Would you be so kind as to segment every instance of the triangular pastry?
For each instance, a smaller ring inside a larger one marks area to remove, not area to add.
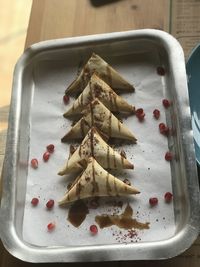
[[[120,96],[119,96],[113,91],[111,87],[95,74],[93,74],[91,78],[86,87],[81,94],[74,102],[72,106],[64,115],[64,117],[68,117],[68,116],[80,114],[84,107],[90,102],[96,98],[97,98],[111,111],[115,112],[130,113],[134,113],[135,109],[134,106],[130,105]]]
[[[60,141],[65,142],[72,139],[79,139],[84,138],[87,133],[92,126],[94,126],[101,132],[109,137],[130,140],[134,142],[137,140],[127,127],[122,124],[97,98],[90,103],[88,105],[84,111],[83,116]]]
[[[99,56],[94,53],[92,55],[78,76],[66,90],[66,94],[76,94],[82,92],[86,86],[90,79],[93,73],[95,73],[115,90],[119,91],[132,92],[134,91],[134,87],[129,83],[115,70],[106,62]]]
[[[128,185],[117,178],[110,174],[100,166],[98,162],[93,158],[89,158],[87,167],[84,171],[75,181],[72,186],[69,190],[59,202],[60,205],[69,203],[77,200],[91,197],[104,196],[123,196],[131,194],[136,194],[141,193],[137,189],[133,187]]]
[[[95,128],[91,128],[84,139],[81,144],[75,151],[68,160],[66,166],[57,174],[62,175],[64,175],[73,172],[82,171],[84,167],[85,163],[90,157],[94,157],[103,168],[108,169],[133,169],[134,167],[126,158],[122,156],[106,143],[99,134]]]

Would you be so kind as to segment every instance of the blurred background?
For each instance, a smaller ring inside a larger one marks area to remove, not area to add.
[[[27,30],[30,13],[32,2],[32,0],[0,0],[0,64],[0,127],[1,131],[0,140],[0,170],[1,170],[3,159],[5,143],[5,138],[7,126],[7,119],[9,106],[10,102],[12,82],[13,71],[15,64],[19,57],[23,52],[24,48]]]
[[[25,41],[28,24],[29,17],[31,8],[32,0],[0,0],[0,60],[1,64],[0,65],[0,81],[1,83],[0,90],[4,91],[4,94],[1,93],[0,102],[1,107],[3,102],[9,105],[10,101],[10,90],[12,82],[12,76],[13,68],[17,60],[22,53],[24,48]]]

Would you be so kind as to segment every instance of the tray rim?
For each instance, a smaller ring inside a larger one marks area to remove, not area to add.
[[[68,48],[73,46],[77,46],[103,42],[110,42],[120,40],[128,40],[131,38],[154,38],[161,42],[168,51],[170,60],[176,57],[173,68],[179,67],[179,72],[182,82],[176,80],[176,85],[179,89],[180,84],[185,93],[186,103],[188,105],[186,74],[184,64],[184,55],[181,47],[177,40],[167,33],[162,31],[150,29],[144,29],[142,30],[136,30],[121,32],[109,33],[59,39],[44,41],[34,44],[25,50],[24,54],[19,58],[14,71],[11,103],[5,156],[2,173],[2,181],[4,192],[2,195],[0,213],[0,235],[3,243],[7,250],[14,256],[22,260],[30,262],[68,262],[126,260],[142,260],[171,258],[179,254],[188,248],[194,241],[197,237],[199,232],[199,197],[197,173],[196,170],[193,137],[191,133],[187,137],[188,142],[184,142],[186,155],[190,157],[190,163],[185,162],[186,172],[191,174],[190,180],[188,181],[191,215],[188,222],[187,227],[183,229],[176,235],[167,240],[162,241],[134,243],[125,245],[119,244],[98,246],[70,247],[39,247],[28,244],[21,240],[16,231],[12,217],[14,213],[16,178],[16,173],[17,155],[9,151],[16,151],[19,136],[17,130],[19,126],[20,106],[19,96],[21,92],[23,72],[26,65],[32,58],[45,50]],[[186,128],[192,129],[189,120],[190,110],[188,109],[186,114],[181,114],[182,118],[186,118],[186,122],[182,128],[184,134]],[[192,209],[193,205],[198,208]],[[4,193],[6,190],[8,194]]]

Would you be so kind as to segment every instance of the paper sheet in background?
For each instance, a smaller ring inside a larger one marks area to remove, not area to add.
[[[27,184],[27,190],[23,229],[23,235],[25,240],[30,243],[43,246],[62,245],[112,244],[119,242],[131,242],[131,239],[122,240],[127,231],[114,226],[100,230],[96,237],[89,235],[89,226],[94,223],[95,215],[105,213],[112,214],[114,210],[112,206],[104,205],[95,210],[91,209],[85,220],[79,228],[75,228],[67,220],[68,208],[59,208],[57,203],[52,211],[47,211],[45,205],[48,199],[52,198],[56,201],[62,198],[68,183],[67,179],[57,176],[57,172],[63,165],[68,157],[69,145],[60,143],[60,139],[71,127],[71,122],[61,117],[68,106],[63,105],[62,98],[66,85],[69,85],[76,75],[79,63],[75,58],[73,63],[61,61],[49,61],[41,62],[35,69],[35,89],[31,115],[30,154],[29,161],[35,157],[39,159],[39,167],[36,171],[29,166]],[[132,206],[135,218],[142,223],[150,222],[150,229],[141,231],[136,229],[137,235],[133,241],[150,241],[163,240],[173,236],[175,229],[173,203],[167,205],[163,198],[166,191],[172,192],[170,163],[165,161],[164,156],[168,148],[167,138],[159,133],[158,124],[165,121],[165,112],[167,112],[162,105],[163,94],[165,86],[164,78],[157,74],[156,69],[160,62],[157,54],[147,53],[146,54],[132,55],[110,58],[109,62],[129,81],[135,85],[137,92],[122,96],[137,107],[143,107],[146,114],[144,122],[139,122],[136,116],[129,116],[123,123],[138,137],[138,144],[123,146],[129,160],[134,163],[136,169],[118,173],[119,178],[127,178],[141,191],[140,195],[128,197],[124,202],[123,210],[128,202]],[[50,143],[55,144],[55,151],[46,164],[41,160],[46,147]],[[159,205],[153,208],[149,206],[149,198],[155,196],[159,198]],[[47,224],[53,221],[57,224],[54,232],[49,233],[46,228]],[[156,107],[161,111],[161,116],[158,121],[153,118],[152,113]],[[33,208],[30,203],[32,197],[40,197],[39,205]]]
[[[192,49],[199,43],[200,43],[200,1],[194,0],[172,0],[171,3],[170,29],[170,33],[175,37],[176,37],[181,44],[184,50],[186,58],[188,57],[191,52]]]

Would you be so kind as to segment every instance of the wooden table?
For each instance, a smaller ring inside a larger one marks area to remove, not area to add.
[[[33,0],[32,8],[25,47],[27,47],[36,42],[44,40],[66,37],[117,31],[121,31],[133,29],[150,28],[163,29],[161,30],[170,31],[169,24],[170,1],[166,0],[123,0],[113,1],[109,0],[105,1],[101,0],[92,1],[88,0]],[[132,266],[133,264],[137,264],[137,266],[173,266],[182,267],[191,266],[195,267],[200,266],[200,256],[199,250],[200,240],[196,240],[198,241],[187,251],[183,254],[171,260],[147,262],[134,262],[112,263],[112,265],[115,266]],[[12,256],[0,245],[0,267],[17,266],[31,266],[32,264],[22,262]],[[101,264],[99,263],[92,263],[88,264],[74,264],[74,266],[96,266]],[[41,266],[56,266],[59,264],[41,264]],[[110,266],[110,263],[104,263],[104,265]]]

